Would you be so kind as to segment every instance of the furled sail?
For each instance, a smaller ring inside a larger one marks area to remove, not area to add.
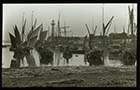
[[[37,40],[37,36],[35,36],[31,38],[28,42],[28,46],[30,47],[34,47],[35,44]]]
[[[27,36],[28,40],[29,40],[34,37],[37,36],[39,31],[41,27],[41,25],[39,25],[35,30],[31,32],[31,30]]]
[[[21,39],[19,31],[17,26],[15,25],[14,29],[15,33],[15,37],[17,42],[17,45],[21,44]]]
[[[9,33],[11,44],[12,47],[15,48],[17,47],[16,40],[16,38],[10,33]]]
[[[47,31],[41,31],[40,33],[39,40],[41,41],[45,40],[45,39],[47,35]]]

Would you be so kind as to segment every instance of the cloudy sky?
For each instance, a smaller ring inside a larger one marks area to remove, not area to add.
[[[103,4],[97,4],[99,3],[94,4],[3,4],[3,40],[9,40],[9,37],[8,32],[13,32],[13,25],[17,24],[19,28],[21,28],[23,12],[25,14],[23,15],[27,18],[27,22],[26,33],[28,32],[29,28],[31,25],[31,19],[32,11],[34,11],[34,18],[37,18],[38,20],[38,24],[43,23],[44,26],[45,27],[43,28],[47,30],[49,26],[51,30],[51,26],[50,24],[52,20],[55,20],[57,23],[59,11],[60,12],[61,24],[62,27],[64,25],[64,21],[67,23],[65,24],[69,26],[72,27],[67,30],[71,30],[73,32],[73,36],[84,36],[88,33],[86,29],[85,24],[89,24],[88,25],[92,34],[92,25],[95,26],[95,25],[99,26],[97,28],[96,35],[99,35],[102,30],[102,10]],[[123,26],[127,29],[128,25],[128,6],[129,4],[131,8],[132,6],[132,4],[131,3],[123,4],[106,4],[108,3],[104,4],[104,22],[107,23],[107,21],[112,17],[110,16],[114,16],[114,17],[109,33],[112,32],[114,32],[114,28],[116,25],[116,31],[118,32],[122,32]],[[134,8],[135,22],[137,21],[137,4],[133,4]]]

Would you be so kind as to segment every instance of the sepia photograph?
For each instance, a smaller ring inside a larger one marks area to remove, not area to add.
[[[6,3],[1,5],[3,6],[2,14],[2,87],[64,87],[137,87],[137,75],[136,77],[137,69],[137,7],[137,3],[72,3],[70,4],[66,3],[62,4],[60,3],[54,4],[50,3],[44,4],[10,4]]]

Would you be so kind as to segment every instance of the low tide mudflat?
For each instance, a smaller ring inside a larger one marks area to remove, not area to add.
[[[128,67],[114,67],[96,66],[90,66],[92,67],[84,66],[49,66],[45,67],[27,68],[12,69],[8,68],[9,69],[2,69],[2,87],[136,87],[136,67],[132,66]]]

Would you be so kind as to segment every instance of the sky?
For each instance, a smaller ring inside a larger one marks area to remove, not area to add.
[[[18,27],[20,30],[21,32],[22,20],[23,14],[24,12],[24,17],[27,18],[27,23],[26,32],[27,34],[30,29],[31,23],[32,10],[34,12],[33,15],[34,19],[37,18],[38,20],[38,25],[42,23],[43,23],[44,29],[47,30],[48,30],[49,27],[51,31],[51,24],[50,24],[54,19],[57,25],[57,22],[59,14],[60,12],[60,24],[63,28],[65,21],[67,26],[70,26],[70,28],[66,29],[73,32],[73,36],[79,36],[83,37],[88,34],[85,24],[88,24],[91,34],[92,32],[93,34],[92,27],[96,27],[94,26],[97,25],[96,35],[99,35],[102,31],[102,9],[104,5],[104,19],[105,25],[111,17],[114,16],[109,33],[114,32],[114,27],[116,27],[116,31],[118,32],[122,32],[124,26],[126,30],[128,27],[128,17],[129,19],[128,10],[128,5],[130,5],[131,9],[133,5],[134,7],[134,11],[135,21],[133,22],[137,23],[137,4],[127,3],[121,3],[117,4],[109,3],[101,4],[96,3],[94,4],[3,4],[3,40],[5,41],[10,40],[9,36],[9,32],[13,33],[13,27],[14,25],[18,25]]]

